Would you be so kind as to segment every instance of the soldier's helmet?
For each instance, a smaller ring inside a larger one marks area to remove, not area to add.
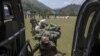
[[[44,36],[42,36],[41,39],[42,43],[46,43],[45,44],[49,43],[49,38],[48,38]]]
[[[41,21],[40,19],[39,25],[46,23],[46,19],[42,19]]]

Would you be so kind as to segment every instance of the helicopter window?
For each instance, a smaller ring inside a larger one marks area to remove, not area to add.
[[[4,5],[4,11],[5,21],[4,22],[12,21],[13,16],[12,15],[11,11],[9,10],[11,9],[10,6],[6,5]]]
[[[8,9],[7,5],[4,5],[4,10],[5,16],[9,16],[10,15],[9,11],[9,7]]]

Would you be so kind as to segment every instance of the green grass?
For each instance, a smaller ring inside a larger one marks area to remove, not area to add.
[[[62,34],[60,40],[59,38],[57,45],[58,43],[57,48],[58,50],[63,53],[66,53],[66,56],[71,56],[71,52],[72,44],[74,29],[76,20],[76,17],[71,16],[70,19],[47,19],[47,22],[50,23],[54,23],[58,25],[61,25],[61,32]],[[31,24],[28,22],[30,22],[30,18],[26,18],[25,21],[26,32],[26,36],[27,38],[25,39],[30,40],[30,43],[32,47],[33,47],[36,42],[36,41],[32,39],[33,37],[31,33]],[[35,56],[37,56],[38,53],[36,53]]]

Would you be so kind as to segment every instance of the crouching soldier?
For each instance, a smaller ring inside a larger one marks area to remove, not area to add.
[[[33,50],[33,53],[39,49],[40,51],[40,56],[55,56],[57,54],[57,50],[55,44],[51,41],[50,41],[48,37],[42,36],[44,37],[42,37],[40,42],[36,44]]]

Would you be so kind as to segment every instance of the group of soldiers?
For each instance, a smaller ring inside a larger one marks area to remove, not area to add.
[[[37,40],[37,43],[35,45],[33,49],[33,53],[35,53],[39,49],[40,52],[40,55],[39,56],[60,56],[60,54],[59,55],[56,47],[57,47],[57,40],[60,38],[60,35],[61,35],[61,31],[60,31],[61,26],[58,26],[59,25],[53,24],[52,22],[51,24],[47,24],[46,19],[41,19],[39,22],[36,22],[34,21],[36,24],[35,27],[34,26],[32,28],[34,30],[34,35],[35,37],[34,38],[35,40]],[[30,22],[32,22],[30,21]],[[33,24],[32,25],[33,25]]]

